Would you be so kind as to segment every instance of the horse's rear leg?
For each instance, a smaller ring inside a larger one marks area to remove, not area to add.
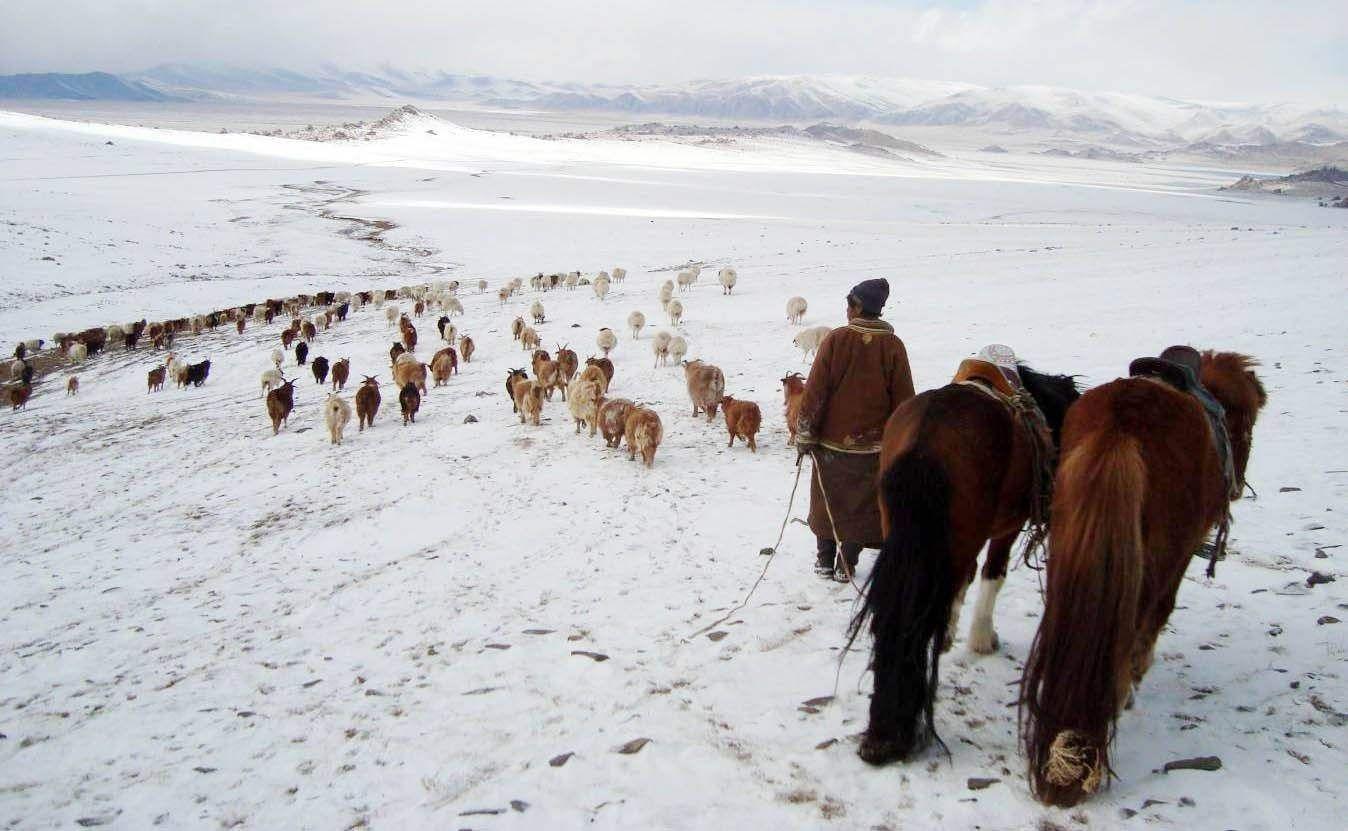
[[[999,639],[995,631],[993,619],[997,597],[1004,583],[1011,549],[1019,532],[1018,531],[991,541],[983,568],[975,611],[969,634],[969,650],[978,654],[991,654],[999,648]]]

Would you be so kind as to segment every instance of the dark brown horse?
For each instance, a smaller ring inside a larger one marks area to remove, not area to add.
[[[983,653],[995,651],[998,642],[992,626],[993,606],[1006,572],[1011,548],[1031,512],[1043,465],[1052,465],[1052,443],[1078,391],[1072,377],[1043,375],[1019,365],[1021,382],[1043,415],[1052,436],[1041,436],[1043,427],[1027,421],[1016,404],[973,383],[955,383],[917,395],[898,408],[886,424],[881,452],[879,494],[885,540],[868,581],[864,604],[850,627],[849,646],[868,619],[874,640],[871,659],[874,682],[868,725],[858,752],[862,759],[875,765],[906,758],[938,739],[933,722],[940,656],[953,642],[960,606],[975,573],[980,550],[991,540],[970,639],[970,649]]]
[[[1022,680],[1022,735],[1032,791],[1043,803],[1072,806],[1105,785],[1111,773],[1108,752],[1119,714],[1150,665],[1157,635],[1173,610],[1178,587],[1192,556],[1210,530],[1227,516],[1229,492],[1206,412],[1193,396],[1149,378],[1119,379],[1087,392],[1071,409],[1063,429],[1061,458],[1052,504],[1044,614]],[[1237,486],[1243,484],[1255,420],[1267,397],[1249,358],[1240,354],[1204,352],[1201,362],[1201,382],[1224,407]]]

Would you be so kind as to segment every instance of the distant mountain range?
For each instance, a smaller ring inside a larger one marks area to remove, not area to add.
[[[134,101],[305,98],[469,103],[500,108],[597,111],[707,118],[806,122],[822,120],[904,126],[979,127],[994,131],[1047,133],[1142,151],[1179,145],[1258,146],[1289,142],[1322,145],[1348,140],[1348,110],[1283,104],[1265,105],[1203,103],[1170,98],[1036,86],[984,87],[969,84],[855,76],[771,76],[665,85],[620,85],[530,82],[487,76],[404,70],[388,67],[366,72],[329,67],[313,72],[168,63],[140,73],[116,76],[105,73],[0,76],[0,98],[39,98]]]
[[[137,81],[102,72],[80,74],[24,74],[0,76],[0,99],[36,99],[126,101],[170,101],[174,96]]]

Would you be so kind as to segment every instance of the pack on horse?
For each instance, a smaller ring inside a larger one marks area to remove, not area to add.
[[[1211,529],[1219,525],[1217,549],[1221,549],[1231,501],[1240,495],[1256,417],[1267,398],[1248,356],[1227,352],[1197,353],[1186,347],[1163,352],[1177,361],[1138,360],[1132,368],[1145,376],[1116,380],[1087,392],[1071,409],[1063,430],[1061,459],[1054,488],[1048,548],[1045,608],[1021,684],[1021,727],[1032,792],[1044,803],[1070,807],[1096,791],[1112,775],[1108,753],[1119,714],[1150,665],[1158,633],[1170,616],[1185,569]],[[1203,387],[1216,399],[1219,424],[1212,423],[1200,396]],[[1228,467],[1219,441],[1223,426],[1231,441]]]
[[[869,618],[873,642],[870,667],[875,680],[868,725],[858,752],[862,759],[876,765],[907,757],[937,739],[933,713],[940,655],[953,643],[960,606],[975,573],[980,550],[990,541],[969,645],[975,652],[993,652],[998,644],[992,625],[993,607],[1006,572],[1012,546],[1028,519],[1043,522],[1057,436],[1065,414],[1079,394],[1072,377],[1040,374],[1015,361],[1009,349],[1000,346],[1002,367],[984,360],[964,361],[952,384],[922,393],[899,407],[886,423],[881,454],[879,494],[885,540],[869,578],[863,606],[850,625],[849,647]]]

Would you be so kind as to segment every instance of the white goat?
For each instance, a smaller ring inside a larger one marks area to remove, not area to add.
[[[336,394],[329,394],[325,406],[325,420],[329,431],[331,444],[341,445],[344,429],[351,419],[351,408],[345,400]]]
[[[670,340],[668,349],[669,357],[676,365],[680,363],[686,355],[688,350],[688,345],[686,340],[681,336],[675,336]]]
[[[670,324],[677,326],[680,322],[684,309],[683,304],[678,299],[671,299],[666,308],[670,320]]]
[[[634,339],[639,339],[640,333],[646,322],[645,315],[639,311],[634,311],[629,314],[627,321],[628,326],[631,330]]]
[[[617,337],[610,328],[605,327],[600,329],[596,342],[599,349],[601,349],[605,357],[617,346]]]
[[[652,339],[652,347],[655,357],[655,367],[668,364],[669,349],[672,341],[672,337],[669,332],[663,331],[658,331]]]
[[[265,397],[272,389],[280,386],[284,383],[285,379],[280,370],[276,368],[272,368],[266,370],[261,373],[261,383],[262,397]]]
[[[818,326],[806,329],[798,333],[793,339],[793,344],[802,350],[804,354],[804,360],[809,360],[811,354],[816,352],[823,340],[831,330],[826,326]]]
[[[718,275],[720,283],[723,287],[723,293],[728,295],[732,293],[737,281],[737,271],[732,267],[725,267],[720,270]]]
[[[801,324],[808,307],[807,301],[803,297],[795,296],[787,300],[786,309],[787,318],[790,323],[797,325]]]

